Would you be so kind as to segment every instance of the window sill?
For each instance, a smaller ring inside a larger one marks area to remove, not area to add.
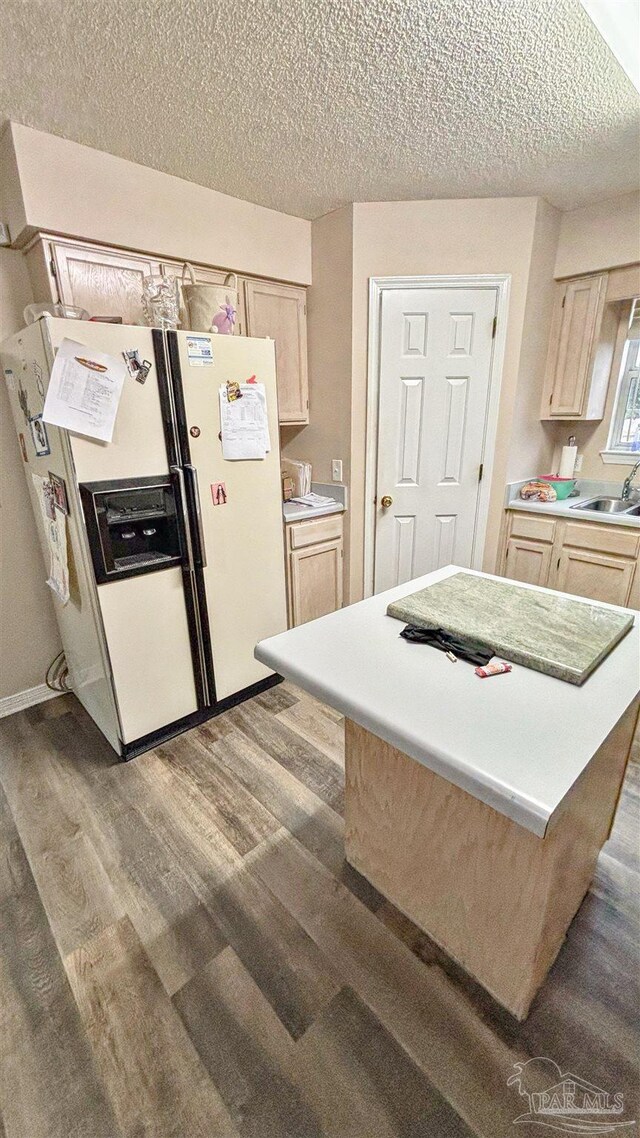
[[[601,459],[604,464],[627,465],[631,467],[640,461],[640,451],[632,452],[626,452],[611,450],[601,450],[600,455]]]

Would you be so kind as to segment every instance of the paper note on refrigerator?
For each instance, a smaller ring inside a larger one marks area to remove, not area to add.
[[[49,552],[50,566],[47,583],[63,604],[67,604],[70,596],[69,575],[67,552],[67,520],[66,515],[54,507],[48,480],[33,472],[32,479],[42,514],[43,526]]]
[[[106,442],[112,441],[115,420],[127,370],[125,361],[65,338],[58,349],[51,373],[42,417],[45,422]]]
[[[266,393],[264,384],[254,383],[248,384],[244,383],[240,385],[240,397],[229,401],[227,385],[221,385],[219,392],[222,444],[223,458],[232,460],[263,459],[271,449],[268,420]]]

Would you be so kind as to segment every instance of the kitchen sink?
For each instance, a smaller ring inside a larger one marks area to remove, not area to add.
[[[610,514],[627,513],[631,514],[635,516],[640,516],[640,503],[613,497],[599,497],[571,506],[572,509]]]

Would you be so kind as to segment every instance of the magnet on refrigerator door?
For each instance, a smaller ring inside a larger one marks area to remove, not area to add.
[[[41,414],[32,417],[29,421],[32,439],[37,457],[41,457],[48,456],[51,452],[46,427]]]
[[[211,489],[213,504],[215,506],[226,504],[227,501],[226,482],[216,482],[211,484]]]

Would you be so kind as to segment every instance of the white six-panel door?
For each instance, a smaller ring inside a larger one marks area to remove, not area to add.
[[[496,287],[464,288],[441,287],[386,290],[382,295],[377,463],[374,589],[378,592],[448,564],[471,566],[490,384],[494,321],[497,303]]]

